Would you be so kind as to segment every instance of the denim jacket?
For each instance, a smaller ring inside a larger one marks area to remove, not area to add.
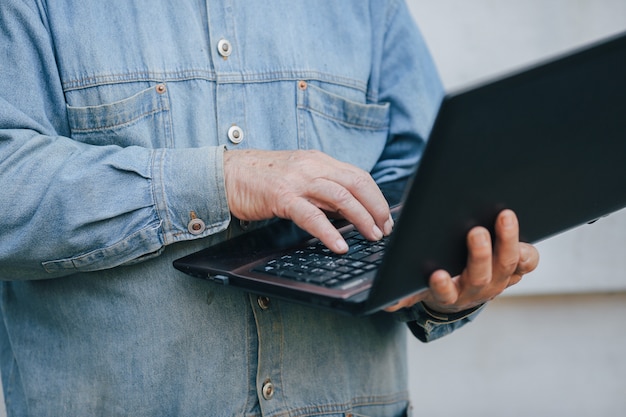
[[[442,96],[442,88],[428,52],[403,0],[178,0],[3,0],[0,6],[0,313],[0,362],[8,416],[349,416],[400,416],[408,413],[405,322],[425,342],[450,332],[473,317],[437,318],[418,307],[395,315],[382,313],[365,318],[345,317],[218,286],[183,275],[172,268],[172,260],[245,231],[230,215],[225,193],[222,161],[223,149],[318,149],[370,172],[381,183],[408,175],[418,162]]]

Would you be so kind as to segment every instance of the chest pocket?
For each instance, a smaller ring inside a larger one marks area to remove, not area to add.
[[[297,99],[298,111],[298,137],[300,147],[306,149],[318,149],[334,157],[339,160],[353,164],[369,172],[378,160],[386,144],[389,128],[389,104],[364,104],[353,101],[327,91],[310,83],[300,81],[298,85]]]
[[[95,145],[118,145],[123,147],[135,145],[148,148],[171,147],[173,143],[168,90],[166,84],[158,84],[129,97],[118,101],[94,106],[77,107],[68,105],[67,112],[72,138],[78,141]]]

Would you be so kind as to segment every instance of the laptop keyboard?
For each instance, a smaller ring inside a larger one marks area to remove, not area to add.
[[[343,289],[348,289],[374,277],[377,268],[382,261],[385,246],[389,238],[384,237],[381,241],[370,241],[365,238],[357,230],[350,230],[343,236],[350,249],[346,254],[336,254],[330,250],[318,240],[303,248],[299,248],[268,261],[254,268],[255,271],[322,286]]]

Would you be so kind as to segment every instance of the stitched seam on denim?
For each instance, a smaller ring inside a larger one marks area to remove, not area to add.
[[[369,406],[381,406],[392,405],[397,403],[409,401],[409,396],[406,391],[396,393],[382,396],[355,397],[349,402],[345,403],[327,404],[316,406],[301,407],[284,411],[268,415],[271,417],[312,417],[318,415],[322,415],[330,413],[343,413],[349,411],[354,408]]]
[[[398,1],[394,1],[390,6],[388,12],[387,19],[384,26],[389,27],[391,24],[393,19],[398,12],[401,3]],[[388,29],[386,29],[384,33],[388,33]]]
[[[386,125],[375,125],[372,123],[371,125],[357,124],[349,123],[344,120],[333,117],[307,106],[298,106],[298,108],[309,111],[309,112],[314,113],[323,118],[334,121],[344,126],[356,128],[364,130],[377,131],[386,130],[388,126]]]
[[[395,1],[389,6],[385,23],[385,34],[389,33],[389,27],[392,23],[392,21],[395,16],[400,8],[400,1]],[[373,103],[378,103],[380,94],[379,87],[377,85],[375,89],[371,89],[372,85],[368,85],[368,88],[366,92],[366,96],[367,100]]]
[[[166,89],[165,94],[159,101],[161,105],[160,108],[166,112],[163,118],[162,123],[164,135],[165,146],[173,148],[175,147],[174,133],[175,129],[173,127],[174,125],[172,117],[172,113],[170,110],[170,93],[169,89]]]
[[[276,70],[278,71],[260,72],[224,73],[218,73],[217,78],[218,83],[228,82],[232,83],[286,81],[290,81],[303,79],[308,80],[317,80],[346,86],[358,89],[366,93],[367,88],[367,84],[359,80],[347,77],[339,76],[324,72],[308,70]]]
[[[152,154],[151,163],[149,168],[150,172],[151,192],[157,216],[162,225],[160,232],[164,245],[168,245],[168,235],[167,230],[171,230],[171,223],[167,215],[166,208],[164,184],[162,180],[163,176],[163,167],[165,155],[161,152],[157,151],[153,151]],[[156,189],[157,183],[161,183],[160,196],[157,195],[157,191]],[[155,168],[158,168],[158,179],[155,181]],[[162,212],[165,211],[165,218],[163,217]],[[158,167],[155,166],[158,162]]]
[[[253,308],[254,298],[254,294],[247,294],[247,301],[250,303],[245,306],[246,313],[245,320],[246,344],[246,372],[244,386],[248,386],[249,381],[253,379],[255,375],[252,370],[252,362],[256,357],[257,361],[257,370],[258,368],[258,358],[257,353],[252,350],[251,332],[254,330],[255,334],[257,332],[256,328],[251,325],[253,320],[255,320]],[[250,390],[248,389],[244,406],[244,415],[250,408],[252,404],[250,402],[251,397],[249,394]]]
[[[283,386],[285,386],[283,376],[284,351],[285,341],[285,336],[282,311],[277,303],[276,310],[277,308],[276,314],[280,319],[280,337],[279,360],[278,365],[280,379],[281,393],[281,397],[283,401],[283,405],[286,406],[284,399],[285,399]]]
[[[104,130],[107,129],[119,128],[129,126],[135,124],[139,120],[144,118],[147,116],[162,112],[168,110],[165,108],[157,108],[138,115],[133,118],[132,119],[122,123],[94,127],[92,128],[72,128],[72,133],[84,133]]]
[[[116,256],[123,252],[118,249],[131,240],[136,239],[143,234],[148,233],[161,227],[161,222],[152,222],[141,229],[110,245],[90,251],[81,255],[69,258],[41,262],[44,269],[49,273],[65,270],[92,271],[91,266],[100,262],[98,255],[104,255],[105,252],[115,251],[111,256]],[[120,263],[128,262],[129,259]],[[94,260],[87,260],[94,257]],[[72,265],[69,267],[63,264]]]
[[[161,72],[145,71],[105,74],[81,77],[64,81],[62,87],[65,92],[87,88],[121,83],[144,82],[163,82],[184,81],[196,79],[211,81],[218,83],[256,83],[301,80],[301,79],[322,81],[357,89],[367,93],[367,84],[360,80],[317,71],[301,70],[280,70],[267,72],[235,73],[217,73],[205,70],[197,70],[169,71]]]

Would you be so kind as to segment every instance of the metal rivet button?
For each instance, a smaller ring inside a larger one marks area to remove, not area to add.
[[[228,137],[231,142],[235,144],[236,144],[240,143],[243,139],[244,135],[243,130],[239,127],[235,125],[230,127],[228,131]]]
[[[270,298],[264,296],[260,296],[257,298],[257,302],[259,306],[262,310],[266,310],[269,309],[271,301],[270,302]]]
[[[156,91],[158,94],[162,94],[166,92],[166,88],[165,84],[159,84],[155,86],[156,90]]]
[[[204,232],[206,228],[205,224],[202,220],[197,218],[193,218],[188,224],[188,229],[189,233],[196,235],[200,234]]]
[[[227,57],[231,55],[232,51],[232,47],[229,41],[225,40],[226,39],[221,39],[218,43],[218,53],[223,57]]]
[[[307,82],[302,80],[298,82],[298,88],[301,90],[306,90],[308,86]]]
[[[275,390],[274,391],[274,386],[270,380],[269,379],[264,382],[264,383],[262,387],[262,394],[264,399],[266,400],[270,400],[273,398]]]

